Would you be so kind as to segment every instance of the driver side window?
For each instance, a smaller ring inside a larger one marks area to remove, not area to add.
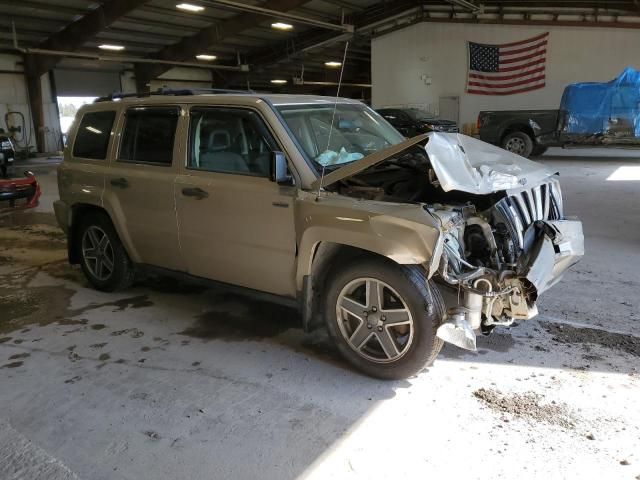
[[[225,173],[231,173],[265,177],[269,176],[271,153],[275,148],[275,144],[259,116],[254,111],[233,108],[211,107],[196,107],[191,109],[190,113],[188,169]]]

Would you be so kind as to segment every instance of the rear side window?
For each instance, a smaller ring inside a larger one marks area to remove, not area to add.
[[[73,156],[76,157],[103,160],[106,158],[108,145],[111,132],[116,113],[115,111],[102,111],[98,112],[89,112],[84,114],[81,121],[77,132],[73,150]]]
[[[143,107],[129,109],[126,113],[126,117],[119,156],[119,160],[137,163],[145,163],[171,166],[176,128],[180,110],[176,107]]]

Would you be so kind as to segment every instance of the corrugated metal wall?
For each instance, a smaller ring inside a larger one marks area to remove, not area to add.
[[[629,29],[487,25],[469,25],[438,23],[421,23],[372,40],[372,102],[375,107],[409,105],[418,105],[437,114],[440,96],[460,96],[460,123],[475,123],[478,112],[482,110],[529,109],[557,109],[564,87],[569,83],[587,81],[607,81],[615,77],[626,66],[640,68],[640,58],[637,47],[640,43],[640,31]],[[496,44],[522,40],[547,31],[550,32],[547,60],[547,82],[545,88],[532,92],[501,97],[493,96],[469,95],[465,93],[467,67],[467,41]]]

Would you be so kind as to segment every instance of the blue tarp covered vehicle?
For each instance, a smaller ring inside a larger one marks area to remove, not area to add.
[[[606,83],[575,83],[566,87],[561,101],[560,110],[561,115],[560,136],[565,136],[565,140],[578,139],[582,137],[612,137],[608,140],[625,139],[632,141],[640,136],[640,72],[631,68],[627,68],[615,79]]]

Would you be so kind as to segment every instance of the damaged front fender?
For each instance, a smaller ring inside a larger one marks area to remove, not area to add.
[[[399,264],[407,264],[424,265],[430,277],[437,269],[442,248],[442,234],[440,221],[433,216],[421,205],[371,201],[363,201],[336,194],[324,194],[321,198],[309,192],[300,191],[296,203],[296,225],[298,252],[298,263],[296,279],[297,285],[301,288],[304,276],[310,274],[316,249],[323,242],[354,247],[384,256]]]

